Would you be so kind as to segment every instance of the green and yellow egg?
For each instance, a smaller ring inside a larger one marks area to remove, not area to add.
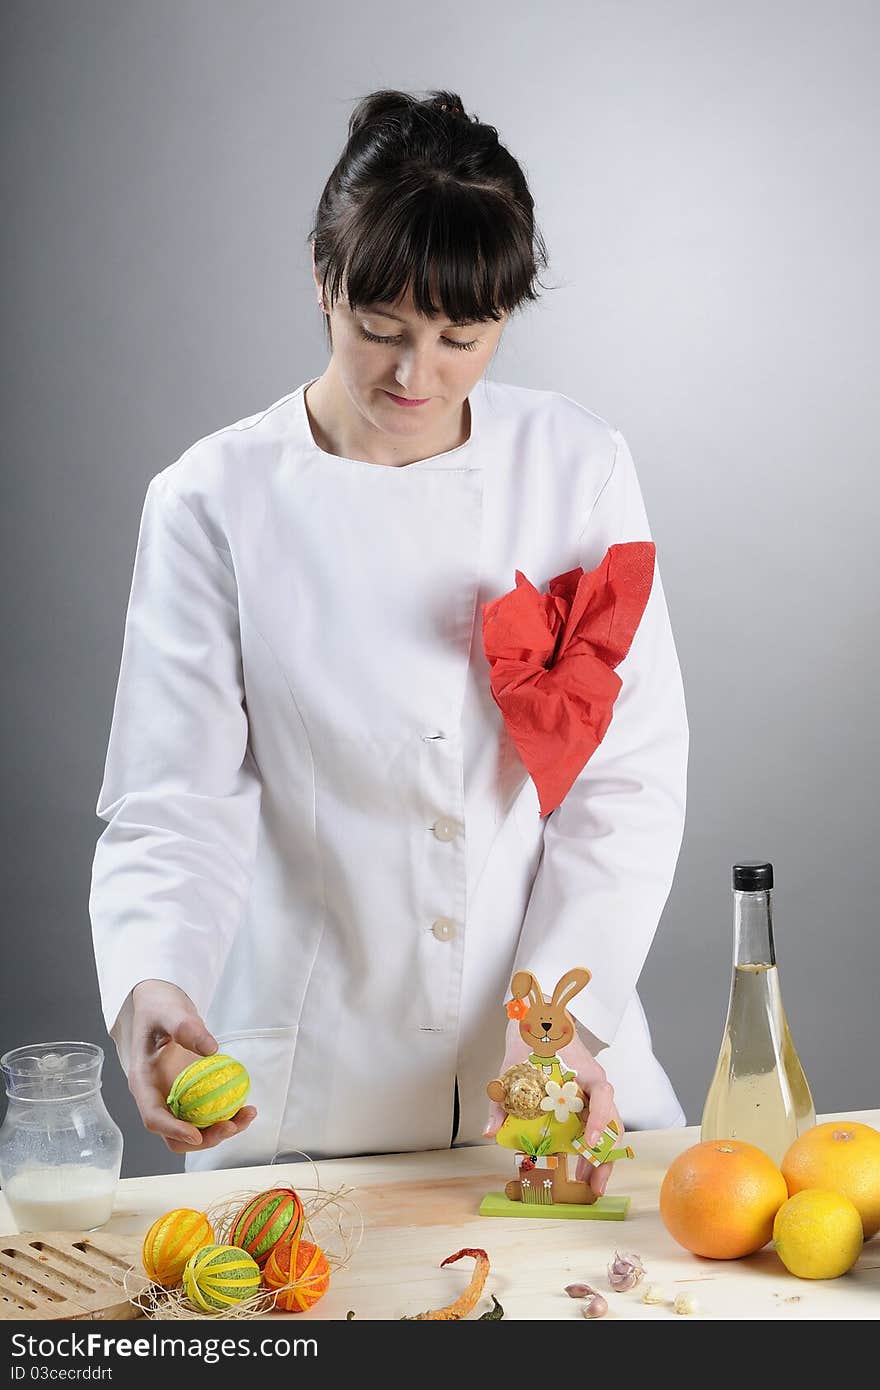
[[[250,1089],[250,1078],[244,1066],[233,1057],[218,1053],[210,1056],[199,1058],[184,1069],[175,1079],[165,1102],[176,1117],[201,1129],[234,1116],[242,1107]]]
[[[221,1313],[256,1294],[261,1288],[260,1269],[251,1256],[237,1246],[215,1244],[201,1248],[193,1254],[187,1263],[183,1275],[183,1284],[190,1302],[198,1309],[209,1314]]]

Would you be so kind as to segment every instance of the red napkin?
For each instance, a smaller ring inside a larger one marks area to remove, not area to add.
[[[547,593],[540,593],[518,569],[515,589],[483,605],[483,644],[490,666],[490,687],[520,756],[538,790],[541,817],[557,808],[605,735],[622,682],[614,669],[628,653],[649,597],[654,575],[655,549],[653,542],[630,542],[610,546],[600,566],[588,573],[579,567],[550,580]]]

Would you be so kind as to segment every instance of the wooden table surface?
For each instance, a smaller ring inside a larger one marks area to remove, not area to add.
[[[363,1215],[363,1237],[345,1269],[335,1270],[328,1293],[306,1315],[268,1315],[275,1321],[341,1320],[352,1309],[358,1319],[391,1320],[450,1303],[467,1285],[474,1265],[469,1258],[440,1270],[441,1261],[462,1247],[483,1247],[492,1262],[483,1296],[470,1319],[491,1308],[490,1292],[501,1301],[506,1319],[579,1319],[581,1305],[564,1294],[565,1284],[587,1282],[607,1295],[610,1318],[693,1321],[672,1311],[673,1295],[685,1291],[698,1299],[700,1319],[877,1319],[880,1314],[880,1234],[867,1244],[854,1268],[841,1278],[826,1281],[800,1280],[786,1272],[770,1244],[753,1256],[730,1262],[694,1257],[678,1246],[664,1228],[658,1212],[659,1188],[668,1165],[677,1154],[700,1139],[697,1128],[637,1132],[628,1136],[637,1157],[617,1162],[608,1193],[631,1196],[629,1215],[624,1221],[481,1217],[478,1206],[487,1191],[500,1190],[512,1173],[512,1154],[492,1144],[423,1153],[340,1159],[311,1164],[296,1163],[122,1179],[117,1190],[113,1215],[103,1231],[140,1238],[159,1215],[180,1205],[202,1209],[233,1194],[287,1183],[306,1192],[318,1181],[325,1192],[351,1189],[345,1203]],[[647,1270],[645,1281],[624,1295],[608,1289],[606,1269],[615,1249],[638,1252]],[[880,1128],[880,1109],[819,1116],[820,1120],[849,1118]],[[646,1305],[641,1296],[648,1281],[664,1287],[669,1303]],[[0,1234],[16,1230],[7,1205],[0,1193]]]

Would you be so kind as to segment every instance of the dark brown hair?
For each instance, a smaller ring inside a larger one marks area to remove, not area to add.
[[[343,281],[349,305],[354,309],[377,303],[393,303],[411,286],[417,312],[430,318],[444,314],[452,322],[494,321],[536,297],[537,270],[547,266],[546,248],[534,221],[534,202],[519,164],[502,144],[495,128],[467,115],[457,93],[433,90],[425,100],[402,91],[382,89],[362,98],[350,116],[347,142],[323,190],[309,237],[328,309],[339,299]],[[332,350],[329,316],[324,319]]]

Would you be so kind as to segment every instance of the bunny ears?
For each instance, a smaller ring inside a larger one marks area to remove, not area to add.
[[[524,1001],[527,995],[531,1004],[540,1006],[544,1004],[544,997],[536,978],[531,972],[519,971],[512,977],[511,992],[514,997],[506,1005],[508,1017],[512,1019],[522,1019],[528,1011],[529,1005]],[[591,978],[591,973],[586,967],[577,967],[565,973],[556,984],[550,1003],[550,1007],[565,1007],[569,1001],[587,985]]]

